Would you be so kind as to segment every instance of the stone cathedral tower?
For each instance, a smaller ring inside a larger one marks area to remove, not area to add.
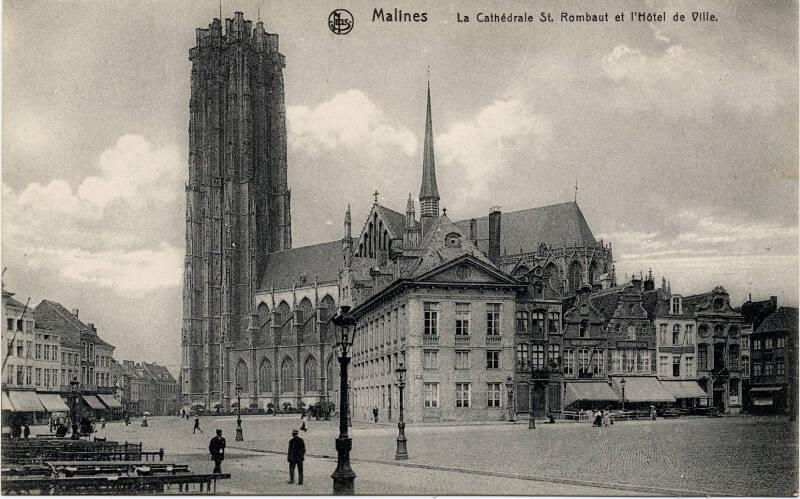
[[[226,19],[224,30],[220,19],[214,19],[207,29],[196,29],[196,46],[190,50],[189,58],[192,62],[189,134],[189,178],[186,188],[186,252],[184,272],[182,346],[182,393],[184,405],[201,404],[210,411],[217,403],[226,408],[236,395],[229,355],[230,348],[249,344],[257,330],[254,296],[264,272],[267,254],[291,248],[290,192],[287,185],[286,137],[283,71],[286,59],[278,51],[278,35],[266,33],[262,22],[252,23],[237,11],[232,19]]]

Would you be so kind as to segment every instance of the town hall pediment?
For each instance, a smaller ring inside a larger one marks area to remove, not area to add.
[[[482,263],[471,257],[465,257],[446,265],[433,270],[422,276],[418,280],[430,282],[443,282],[452,283],[456,282],[473,283],[488,283],[515,284],[515,281],[508,276]]]

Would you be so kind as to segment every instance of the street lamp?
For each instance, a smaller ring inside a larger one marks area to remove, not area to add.
[[[338,327],[340,336],[337,343],[341,354],[338,358],[340,365],[340,385],[339,436],[336,440],[337,460],[337,468],[331,476],[333,480],[333,495],[355,495],[354,484],[356,476],[350,465],[350,451],[352,447],[352,441],[348,434],[348,374],[347,370],[350,359],[348,349],[352,345],[354,333],[350,336],[349,331],[358,321],[349,313],[350,306],[341,306],[336,315],[330,320]]]
[[[408,460],[408,453],[406,444],[407,440],[404,432],[405,426],[403,414],[404,409],[403,398],[403,391],[405,384],[405,376],[407,370],[401,362],[396,371],[398,383],[399,395],[399,410],[398,429],[397,446],[395,458],[397,460]]]
[[[625,407],[625,387],[626,381],[623,377],[620,382],[622,398],[622,410],[624,413]]]
[[[236,384],[237,404],[237,425],[235,437],[235,441],[243,441],[243,432],[241,422],[241,395],[242,389],[241,385]]]
[[[515,422],[515,417],[513,405],[514,390],[513,385],[512,379],[509,375],[506,382],[507,394],[507,410],[508,414],[509,422]]]
[[[72,423],[72,432],[71,439],[76,440],[80,438],[77,420],[77,399],[79,391],[79,383],[76,377],[70,382],[72,397],[72,413],[71,417]]]
[[[352,398],[351,383],[349,378],[347,384],[348,398],[348,402],[347,423],[348,427],[352,427]]]

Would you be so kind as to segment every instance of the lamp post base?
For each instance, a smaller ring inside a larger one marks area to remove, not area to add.
[[[409,457],[407,449],[407,440],[404,433],[405,423],[403,422],[398,423],[399,433],[397,440],[397,445],[395,457],[395,460],[407,460]]]
[[[243,431],[241,425],[242,424],[239,424],[236,429],[235,437],[235,441],[243,441]]]
[[[356,475],[351,468],[349,456],[353,441],[349,438],[343,438],[341,437],[336,439],[336,448],[338,456],[337,463],[337,468],[331,476],[333,480],[333,495],[355,495],[354,484]]]
[[[529,419],[528,429],[536,429],[535,419],[532,413]]]

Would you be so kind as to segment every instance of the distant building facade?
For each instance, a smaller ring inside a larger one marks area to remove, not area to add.
[[[750,378],[750,394],[752,401],[752,408],[755,412],[784,413],[797,412],[797,373],[798,309],[791,307],[779,307],[760,322],[758,327],[750,336],[751,371]]]

